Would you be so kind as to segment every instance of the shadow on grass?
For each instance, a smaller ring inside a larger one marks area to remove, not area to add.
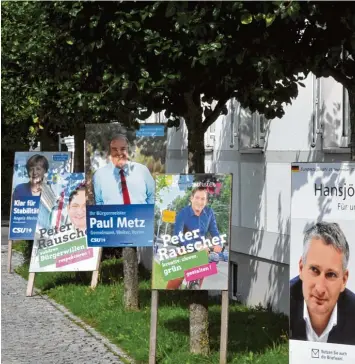
[[[86,286],[90,285],[92,277],[92,272],[50,272],[46,273],[36,273],[36,286],[44,291],[60,286],[73,284]],[[100,267],[100,277],[99,284],[109,285],[116,283],[121,283],[123,280],[123,263],[122,259],[111,259],[102,261]],[[143,267],[139,266],[139,282],[150,281],[150,272]],[[21,268],[18,269],[18,273],[27,279],[28,274],[28,264],[24,264]]]
[[[283,343],[287,340],[286,334],[288,331],[288,317],[282,314],[274,313],[260,307],[247,309],[244,306],[233,303],[230,304],[229,315],[228,352],[234,353],[238,352],[243,353],[251,351],[254,352],[263,352],[275,345]],[[210,347],[212,352],[218,352],[220,349],[220,341],[221,319],[220,312],[215,305],[209,312]],[[169,330],[173,332],[179,332],[186,336],[189,336],[189,319],[185,317],[177,319],[165,321],[164,326]]]

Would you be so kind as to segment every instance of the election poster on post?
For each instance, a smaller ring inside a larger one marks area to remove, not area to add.
[[[68,173],[60,176],[50,187],[46,186],[42,192],[38,222],[37,223],[29,271],[34,272],[77,271],[93,271],[97,269],[100,248],[96,248],[88,247],[86,233],[86,202],[85,179],[84,173]]]
[[[44,189],[49,188],[60,178],[65,174],[70,172],[71,164],[71,152],[15,152],[12,192],[11,215],[10,219],[9,240],[33,240],[34,238],[40,203],[40,196]]]
[[[136,247],[153,246],[154,219],[155,175],[165,172],[166,144],[166,126],[162,124],[140,124],[138,130],[129,129],[119,123],[86,125],[86,155],[85,168],[87,188],[87,224],[88,242],[89,246],[110,247]]]
[[[342,163],[293,163],[291,167],[292,185],[291,213],[290,272],[290,363],[329,363],[340,362],[346,364],[355,363],[355,222],[355,163],[344,162]]]
[[[163,290],[169,289],[222,290],[228,290],[228,276],[230,236],[231,199],[232,187],[232,174],[168,174],[156,176],[155,234],[153,250],[152,289]]]

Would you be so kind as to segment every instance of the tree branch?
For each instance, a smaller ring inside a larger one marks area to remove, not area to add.
[[[332,67],[328,67],[326,71],[332,77],[338,82],[342,84],[347,89],[351,87],[351,80],[350,80],[346,77],[342,71]]]
[[[220,99],[215,107],[211,113],[211,114],[206,117],[203,123],[203,131],[206,132],[209,126],[210,127],[212,125],[221,114],[221,112],[229,98],[225,97]]]

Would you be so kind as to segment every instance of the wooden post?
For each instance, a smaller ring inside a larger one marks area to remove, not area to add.
[[[26,292],[26,296],[29,297],[33,295],[34,282],[35,278],[35,274],[36,273],[32,272],[30,273],[29,274],[27,288]]]
[[[155,364],[156,362],[156,351],[157,333],[158,311],[158,290],[152,290],[151,307],[151,319],[150,340],[149,360],[149,364]]]
[[[94,273],[92,275],[91,286],[89,286],[93,289],[95,289],[97,285],[99,276],[99,271],[101,259],[102,253],[102,248],[100,248],[98,254],[96,270],[92,272]]]
[[[222,291],[221,319],[221,325],[220,348],[220,364],[227,364],[227,356],[228,334],[228,321],[229,315],[228,317],[229,301],[229,293],[228,289]],[[232,202],[232,189],[231,192],[229,204],[230,208],[229,213],[229,250],[231,246],[232,220],[231,212]],[[230,280],[230,261],[228,258],[228,287]],[[231,174],[231,186],[233,186],[233,174]]]
[[[222,300],[221,321],[221,326],[220,347],[220,364],[226,364],[227,362],[227,353],[228,331],[228,314],[229,300],[228,291],[226,290],[222,292]]]
[[[12,254],[12,245],[13,241],[12,240],[8,240],[8,260],[7,265],[8,269],[8,273],[11,273]]]

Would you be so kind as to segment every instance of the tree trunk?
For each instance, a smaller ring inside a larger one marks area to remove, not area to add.
[[[127,310],[139,310],[138,283],[138,266],[137,253],[136,248],[131,247],[123,248],[123,262],[124,284],[124,305]]]
[[[84,172],[84,147],[85,133],[85,129],[83,128],[79,128],[74,131],[74,144],[75,142],[74,151],[74,170],[73,168],[74,173],[80,173]]]
[[[208,306],[208,291],[191,291],[191,302],[189,307],[190,311],[190,352],[196,354],[205,355],[206,357],[209,353],[209,329]]]
[[[351,135],[351,139],[350,143],[351,151],[351,160],[355,162],[355,88],[348,88],[349,101],[350,113],[350,117]]]
[[[41,130],[40,133],[39,139],[40,143],[40,147],[41,151],[58,151],[58,140],[55,135],[51,135],[49,131],[49,129],[45,123],[44,125],[44,129]]]
[[[204,133],[202,129],[202,115],[201,117],[201,121],[194,122],[195,126],[188,131],[188,173],[205,173],[205,156],[204,137]]]
[[[134,311],[139,309],[139,297],[138,282],[139,284],[138,275],[138,265],[137,248],[128,247],[122,249],[123,262],[124,286],[124,305],[126,310],[130,310]],[[133,118],[131,114],[123,112],[119,112],[119,120],[125,125],[131,125]]]
[[[190,312],[190,352],[193,353],[207,356],[209,353],[209,330],[208,307],[208,291],[191,291]],[[197,112],[191,115],[191,117],[187,116],[185,119],[188,129],[188,173],[205,173],[205,159],[204,134],[202,124],[202,112]]]

